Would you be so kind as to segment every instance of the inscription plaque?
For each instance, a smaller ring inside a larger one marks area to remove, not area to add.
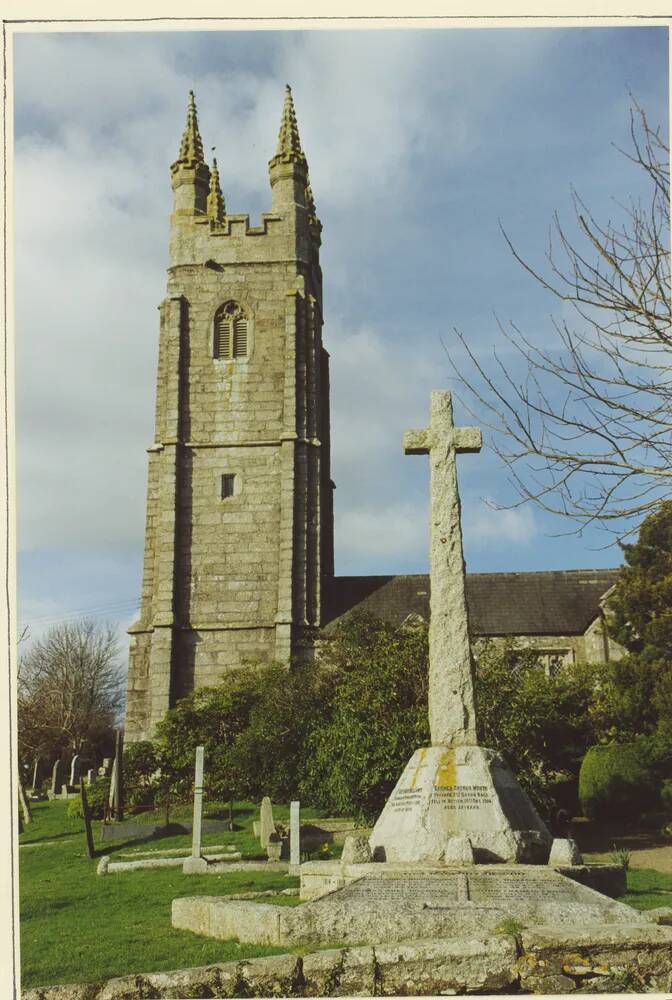
[[[429,876],[406,876],[402,879],[372,878],[363,878],[339,891],[338,896],[358,903],[399,905],[423,908],[429,905],[454,905],[464,898],[464,888],[460,886],[458,872],[450,875],[433,877]]]
[[[439,806],[446,811],[460,812],[479,809],[485,806],[490,806],[493,801],[492,791],[485,785],[467,785],[448,787],[435,786],[430,796],[430,804]]]
[[[533,902],[570,902],[576,900],[578,894],[574,884],[558,875],[547,876],[534,873],[529,870],[518,873],[512,871],[490,872],[475,872],[469,875],[469,885],[470,899],[475,902],[491,903],[528,901]]]

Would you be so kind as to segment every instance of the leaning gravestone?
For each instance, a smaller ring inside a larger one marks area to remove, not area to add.
[[[275,826],[273,816],[271,800],[267,795],[262,800],[260,810],[260,841],[262,848],[266,849],[268,845],[271,834],[275,832]]]
[[[55,761],[52,771],[51,787],[50,790],[52,796],[60,795],[63,783],[64,769],[62,760],[60,758]]]
[[[72,759],[70,773],[70,778],[69,785],[74,786],[79,785],[81,780],[81,755],[75,754]]]
[[[42,778],[42,763],[41,759],[38,755],[34,760],[34,765],[31,788],[35,791],[39,788]]]

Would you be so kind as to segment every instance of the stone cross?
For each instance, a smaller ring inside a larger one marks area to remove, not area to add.
[[[191,857],[195,859],[201,857],[202,818],[203,806],[203,786],[204,764],[204,746],[196,746],[195,768],[194,791],[193,823],[192,828],[192,848]]]
[[[292,801],[290,804],[290,870],[297,869],[300,864],[300,801]]]
[[[481,430],[474,427],[455,428],[453,421],[451,393],[434,390],[431,394],[431,419],[429,429],[407,431],[404,437],[405,454],[430,454],[430,574],[431,586],[429,640],[429,718],[432,745],[477,745],[476,735],[471,654],[465,588],[465,573],[456,467],[457,452],[478,453],[482,446]]]

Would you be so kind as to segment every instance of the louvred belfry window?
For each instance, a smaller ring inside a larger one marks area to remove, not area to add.
[[[248,321],[241,309],[236,303],[229,302],[220,308],[215,315],[214,326],[214,357],[224,359],[242,358],[247,356],[248,348]]]

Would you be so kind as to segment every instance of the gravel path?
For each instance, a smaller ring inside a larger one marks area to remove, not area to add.
[[[672,874],[672,846],[664,846],[655,848],[631,849],[630,864],[632,868],[640,868],[651,869],[668,874]],[[610,862],[612,859],[609,853],[590,854],[592,858],[597,861]]]

